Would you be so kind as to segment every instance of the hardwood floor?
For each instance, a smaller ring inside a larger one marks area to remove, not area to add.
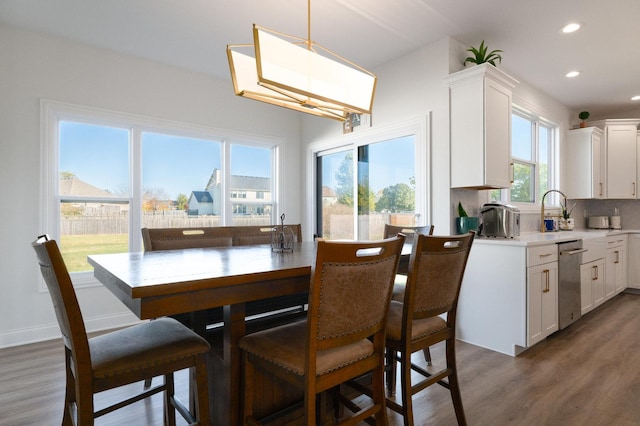
[[[622,293],[566,329],[556,333],[516,358],[460,342],[457,346],[462,393],[468,424],[476,425],[640,425],[640,296]],[[59,425],[61,420],[64,384],[63,353],[60,340],[0,350],[0,425]],[[448,391],[436,385],[413,397],[417,425],[455,425],[456,421]],[[97,425],[162,425],[162,399],[157,395],[149,402],[141,402],[98,419]],[[97,397],[97,404],[102,404],[119,394],[139,389],[143,384],[137,383],[123,390],[105,392]],[[177,377],[177,395],[186,395],[187,376],[182,371]],[[402,425],[402,419],[395,413],[389,412],[391,426]],[[431,349],[436,364],[444,348],[437,346]]]

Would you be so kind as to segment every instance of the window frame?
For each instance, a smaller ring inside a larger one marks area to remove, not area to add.
[[[230,189],[226,183],[230,178],[230,146],[236,144],[271,149],[271,198],[272,222],[280,215],[280,207],[279,188],[282,182],[279,158],[282,154],[283,139],[239,132],[107,110],[98,108],[42,99],[40,103],[41,119],[40,155],[41,209],[40,225],[42,230],[56,240],[60,238],[60,202],[69,199],[76,200],[101,201],[129,203],[129,251],[141,251],[143,246],[140,231],[143,222],[142,155],[142,134],[146,132],[159,133],[173,136],[212,140],[221,144],[221,170],[223,174],[223,207],[221,213],[221,222],[224,226],[233,222],[232,205],[235,199],[231,198]],[[129,184],[130,192],[128,197],[112,197],[105,199],[99,197],[67,196],[61,197],[59,193],[59,163],[60,153],[59,124],[63,121],[111,127],[129,130]],[[100,285],[95,279],[91,271],[70,273],[76,288]],[[46,291],[43,282],[40,289]]]
[[[511,201],[511,188],[505,188],[500,190],[500,201],[516,206],[522,212],[539,212],[541,206],[540,185],[540,148],[539,150],[540,127],[543,126],[549,130],[548,134],[551,140],[548,143],[547,150],[548,178],[548,185],[550,189],[557,189],[560,183],[560,175],[559,170],[560,156],[559,144],[560,126],[557,120],[547,118],[533,107],[526,108],[513,102],[511,114],[519,116],[529,121],[533,124],[532,129],[532,151],[536,161],[531,161],[513,157],[513,150],[511,145],[510,148],[511,156],[510,156],[512,167],[516,163],[527,165],[533,165],[535,173],[535,179],[533,191],[534,195],[534,202],[517,202]],[[545,205],[560,207],[559,198],[553,193],[545,201]],[[487,201],[491,201],[491,191],[487,191]]]
[[[430,113],[423,117],[412,118],[408,120],[377,128],[366,128],[343,135],[321,141],[310,143],[307,148],[307,178],[306,205],[311,206],[307,211],[307,223],[311,223],[314,231],[318,229],[317,216],[318,205],[317,188],[317,156],[348,150],[353,151],[354,171],[357,170],[358,148],[362,146],[397,138],[413,135],[415,139],[415,148],[414,165],[416,185],[415,194],[415,208],[418,226],[432,223],[431,196],[431,159],[430,122],[431,118]],[[354,234],[358,235],[357,203],[354,203]],[[357,173],[354,173],[354,199],[357,199]]]

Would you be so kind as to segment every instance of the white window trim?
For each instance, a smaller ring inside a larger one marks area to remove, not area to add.
[[[552,189],[556,189],[560,182],[559,164],[560,162],[560,143],[559,139],[560,133],[560,121],[547,112],[521,98],[514,97],[512,103],[512,109],[511,113],[519,113],[530,118],[535,117],[537,121],[544,123],[553,129],[553,146],[549,148],[552,155],[549,166],[551,173]],[[521,213],[539,213],[541,208],[541,200],[536,199],[536,203],[530,203],[510,202],[510,188],[505,188],[502,192],[502,197],[501,201],[509,203],[513,205],[519,209]],[[549,205],[550,212],[555,208],[560,209],[559,205],[556,203]],[[486,191],[486,201],[490,203],[491,199],[490,191]],[[539,183],[540,182],[536,181],[536,196]],[[549,201],[545,199],[545,207],[548,205]],[[536,158],[536,166],[539,165]]]
[[[307,176],[306,205],[311,207],[307,210],[307,223],[311,223],[314,233],[317,228],[316,212],[317,208],[316,188],[317,182],[317,170],[316,155],[325,154],[341,150],[350,149],[355,151],[357,147],[381,141],[398,138],[409,135],[415,135],[415,154],[414,162],[416,185],[415,198],[416,214],[418,214],[418,226],[432,223],[431,196],[432,191],[431,182],[431,142],[430,138],[431,124],[431,113],[425,116],[413,118],[385,126],[367,128],[341,136],[311,143],[307,146],[306,162]],[[357,161],[357,156],[354,151],[354,161]]]
[[[41,130],[40,141],[40,212],[40,229],[54,239],[59,239],[60,231],[58,184],[59,133],[58,128],[60,121],[68,121],[130,129],[133,140],[141,140],[141,134],[145,132],[162,133],[186,137],[219,141],[222,146],[221,161],[225,164],[230,164],[230,144],[237,144],[267,148],[273,150],[272,161],[271,203],[273,218],[279,217],[281,201],[278,197],[283,172],[280,167],[279,156],[284,154],[283,139],[260,135],[161,119],[45,99],[40,99]],[[130,183],[131,193],[128,198],[116,198],[112,201],[125,201],[129,203],[129,229],[140,229],[142,225],[141,190],[141,165],[137,164],[130,175]],[[223,221],[230,221],[232,216],[229,189],[227,183],[230,176],[230,167],[223,167],[226,176],[223,182]],[[93,276],[93,272],[78,272],[70,275],[76,288],[101,285]],[[131,232],[129,240],[129,251],[142,251],[142,238],[139,232]],[[141,143],[130,143],[130,161],[141,161]],[[41,281],[40,290],[46,292],[46,286]]]

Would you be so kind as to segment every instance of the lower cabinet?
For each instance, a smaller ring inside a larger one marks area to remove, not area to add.
[[[627,239],[626,235],[607,237],[607,243],[605,269],[605,301],[623,291],[626,286],[626,271]]]
[[[601,304],[605,301],[605,261],[603,257],[581,265],[580,273],[581,277],[581,314],[585,314]]]
[[[532,247],[527,250],[528,261],[527,274],[527,346],[531,346],[540,341],[559,329],[558,320],[558,276],[557,245],[552,245]]]

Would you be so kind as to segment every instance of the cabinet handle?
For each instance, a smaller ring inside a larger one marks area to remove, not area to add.
[[[510,183],[513,184],[514,182],[514,177],[515,173],[514,168],[514,164],[512,161],[510,164]]]
[[[632,189],[633,187],[632,195],[635,196],[636,194],[636,183],[634,182],[632,182]]]
[[[594,281],[598,279],[598,267],[599,266],[595,265],[593,266],[592,267],[592,281]]]
[[[539,257],[542,258],[546,257],[551,256],[551,253],[547,253],[545,254],[540,254]]]
[[[619,251],[615,251],[616,258],[614,262],[616,264],[620,263],[619,262]]]
[[[543,270],[543,272],[545,276],[545,288],[543,289],[543,293],[548,293],[550,290],[550,270],[548,269]]]
[[[601,181],[599,184],[600,189],[599,192],[599,196],[603,196],[603,185]]]

